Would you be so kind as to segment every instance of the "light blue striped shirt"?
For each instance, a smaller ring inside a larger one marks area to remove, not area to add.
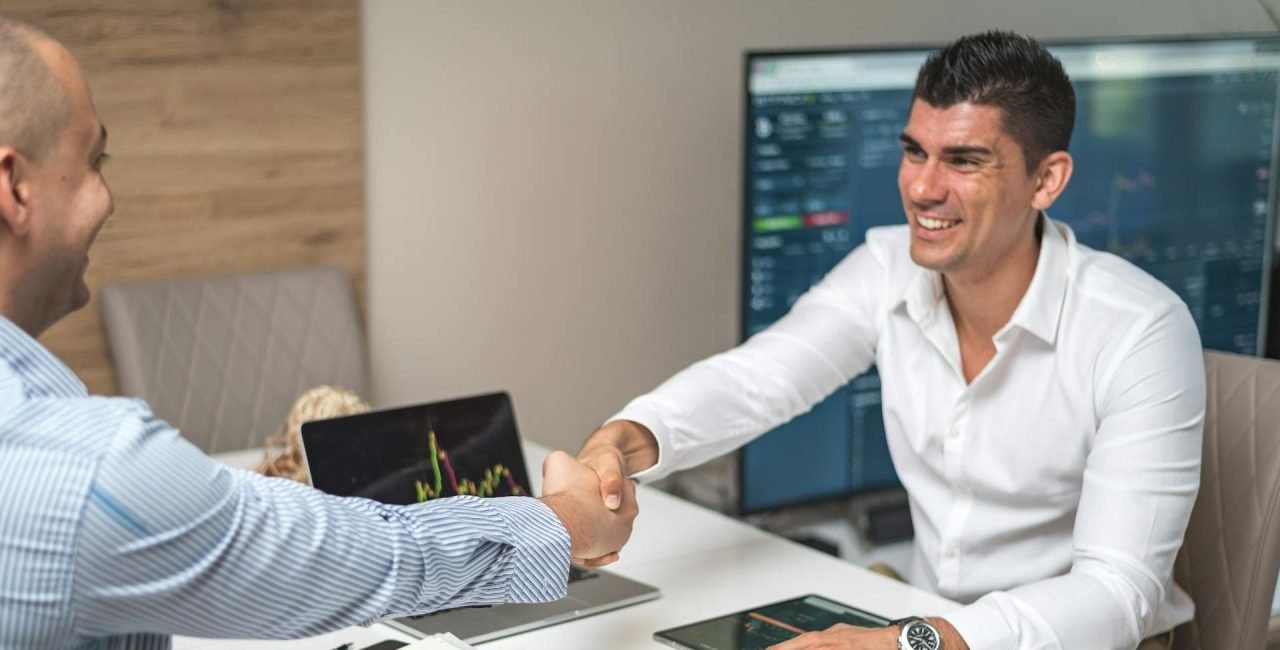
[[[63,363],[12,323],[0,317],[0,648],[169,648],[171,635],[238,638],[297,638],[389,617],[465,605],[554,600],[564,595],[569,564],[569,537],[555,515],[536,499],[458,497],[407,507],[387,506],[363,499],[331,497],[298,483],[231,469],[212,461],[135,399],[93,397]]]

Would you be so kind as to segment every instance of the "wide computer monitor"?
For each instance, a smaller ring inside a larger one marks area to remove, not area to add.
[[[1070,150],[1076,165],[1068,187],[1048,213],[1070,224],[1082,244],[1121,255],[1166,283],[1189,305],[1206,348],[1252,354],[1263,352],[1277,168],[1277,87],[1280,68],[1280,37],[1256,37],[1138,40],[1049,44],[1076,85],[1077,119]],[[860,243],[869,227],[906,223],[896,181],[901,152],[899,136],[906,122],[915,76],[929,48],[805,52],[754,52],[746,55],[742,335],[746,338],[782,317],[799,296]],[[898,487],[886,443],[877,374],[872,368],[803,415],[745,446],[740,458],[740,510],[745,513]]]

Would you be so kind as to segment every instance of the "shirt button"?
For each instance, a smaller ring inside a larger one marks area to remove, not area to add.
[[[957,552],[954,546],[947,546],[944,551],[944,557],[947,559],[953,559],[957,556]]]
[[[953,426],[948,433],[949,437],[953,438],[957,438],[961,435],[961,431],[959,426]]]

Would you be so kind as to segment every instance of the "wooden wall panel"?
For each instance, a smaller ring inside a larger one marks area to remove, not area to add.
[[[110,132],[108,178],[118,206],[92,251],[88,280],[96,300],[50,330],[42,340],[84,379],[93,393],[115,393],[116,386],[96,299],[97,287],[107,281],[183,277],[329,263],[344,266],[352,276],[361,306],[364,302],[365,242],[358,5],[351,0],[7,0],[1,12],[39,26],[68,46],[84,67],[100,115]]]

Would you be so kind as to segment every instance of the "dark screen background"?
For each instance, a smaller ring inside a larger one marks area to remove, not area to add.
[[[457,495],[452,484],[469,480],[478,485],[485,484],[486,471],[497,478],[487,482],[494,486],[493,496],[512,496],[511,481],[527,496],[531,491],[509,395],[498,393],[424,405],[405,407],[306,423],[302,430],[308,465],[314,487],[338,496],[360,496],[391,504],[405,505],[419,502],[416,481],[433,488],[439,475],[442,491],[430,499]],[[432,430],[436,433],[439,474],[429,454],[429,434]],[[450,480],[441,454],[445,455],[454,472],[454,481]],[[509,472],[511,483],[505,474],[492,472],[499,464]]]

